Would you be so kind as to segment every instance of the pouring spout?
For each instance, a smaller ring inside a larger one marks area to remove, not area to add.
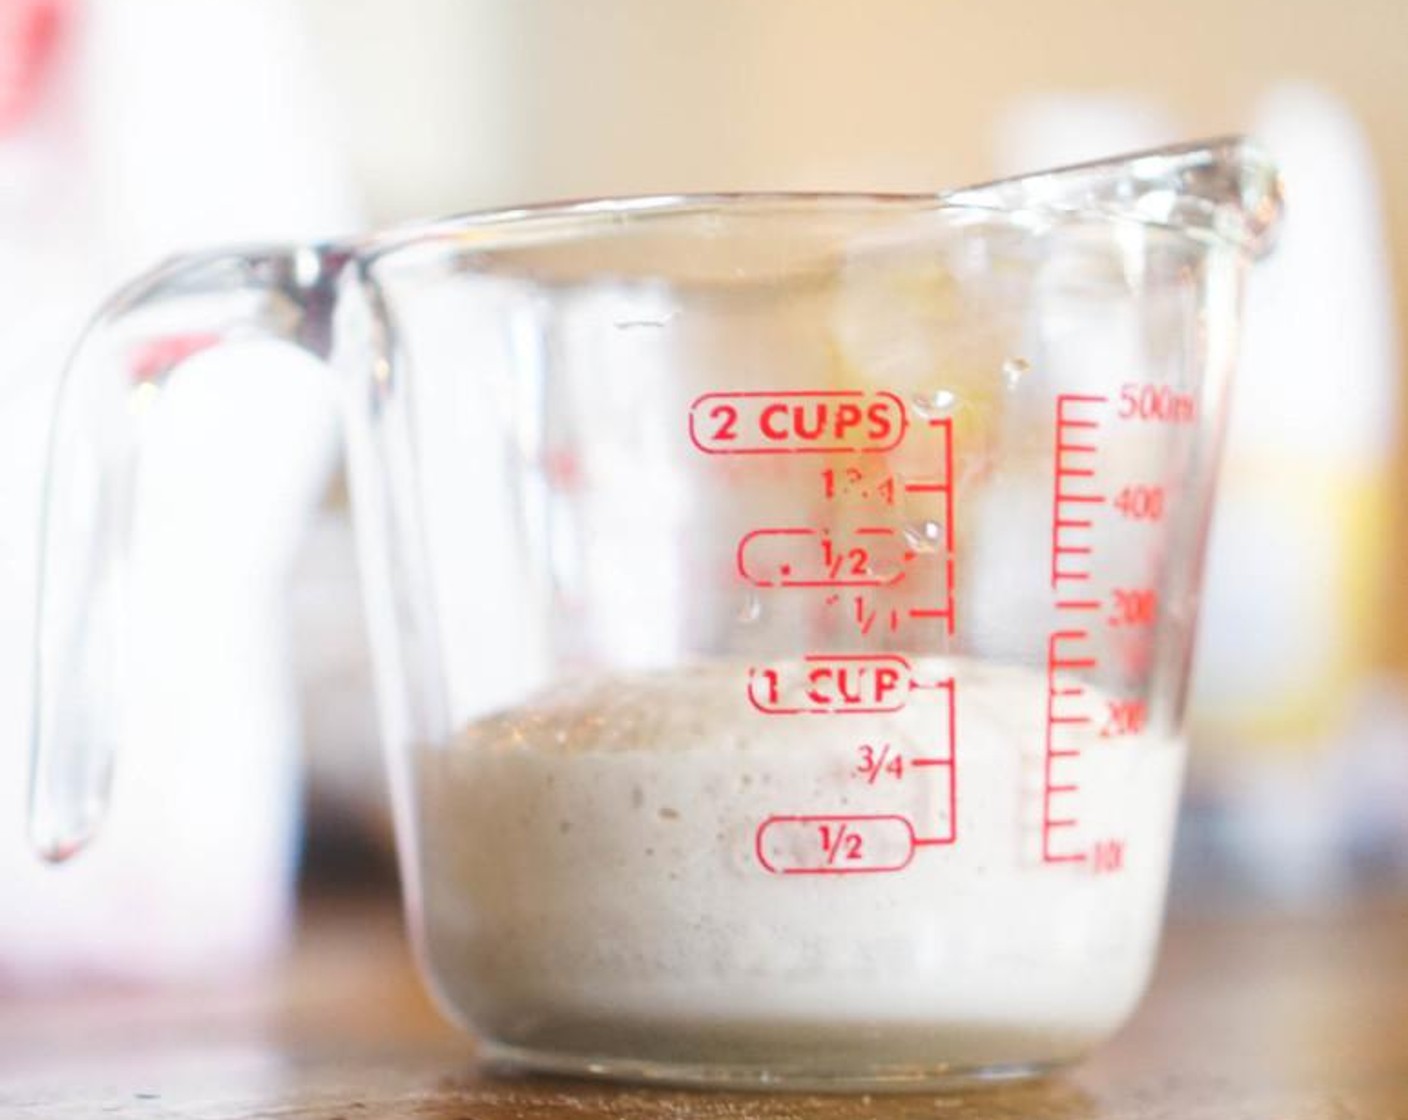
[[[1266,154],[1244,137],[1230,136],[1140,152],[957,189],[941,196],[948,203],[1050,217],[1084,217],[1138,222],[1178,230],[1196,239],[1232,245],[1254,260],[1265,256],[1274,245],[1284,205],[1278,170]]]

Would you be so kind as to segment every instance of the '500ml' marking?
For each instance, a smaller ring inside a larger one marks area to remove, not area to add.
[[[689,416],[689,435],[696,448],[708,454],[750,454],[880,452],[895,449],[906,434],[907,418],[903,403],[892,392],[824,391],[708,393],[693,401]]]

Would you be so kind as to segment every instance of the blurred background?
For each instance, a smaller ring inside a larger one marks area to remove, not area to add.
[[[924,0],[208,0],[0,0],[0,290],[11,313],[0,320],[0,453],[8,457],[0,489],[0,666],[19,686],[0,697],[0,730],[12,744],[24,737],[34,520],[45,412],[63,350],[105,289],[163,254],[212,242],[335,235],[455,211],[577,196],[741,189],[924,191],[1192,137],[1246,131],[1281,161],[1290,203],[1282,251],[1253,281],[1221,506],[1214,532],[1194,720],[1195,746],[1173,904],[1213,907],[1246,898],[1312,908],[1366,887],[1408,890],[1408,606],[1397,596],[1405,559],[1402,328],[1408,316],[1408,7],[1396,0],[1302,0],[940,3]],[[267,580],[249,607],[208,616],[209,586],[190,585],[147,668],[161,674],[257,660],[268,672],[201,700],[201,725],[153,738],[147,759],[124,759],[112,825],[93,852],[58,878],[31,863],[20,823],[24,759],[0,755],[0,980],[96,974],[162,978],[210,961],[257,963],[283,945],[295,913],[294,888],[391,887],[394,881],[357,587],[333,432],[309,419],[306,438],[249,488],[249,511],[283,501],[285,536],[259,546]],[[219,555],[193,552],[187,531],[150,547],[177,551],[187,570],[219,571]],[[144,898],[146,925],[114,944],[111,919],[130,908],[134,883]],[[318,411],[313,399],[289,407],[290,425]],[[205,448],[214,471],[238,449]]]

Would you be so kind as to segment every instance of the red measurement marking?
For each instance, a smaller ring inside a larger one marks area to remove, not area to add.
[[[580,489],[583,481],[583,472],[580,459],[572,449],[559,449],[544,453],[542,461],[542,472],[545,479],[554,490],[566,492]]]
[[[943,494],[947,504],[943,521],[950,531],[946,535],[945,546],[951,550],[953,543],[952,531],[953,461],[953,419],[949,417],[928,419],[928,427],[943,436],[943,450],[940,457],[942,470],[939,476],[920,476],[906,479],[902,485],[905,492],[912,494]]]
[[[1107,621],[1112,627],[1146,626],[1155,623],[1158,613],[1158,595],[1156,590],[1151,588],[1116,588],[1111,591],[1111,611]]]
[[[1118,873],[1124,869],[1125,840],[1103,840],[1095,843],[1091,850],[1091,861],[1094,872],[1098,874]]]
[[[910,609],[907,613],[909,618],[916,621],[934,620],[943,621],[947,636],[955,634],[956,622],[955,514],[954,471],[954,428],[951,416],[927,420],[928,426],[943,437],[940,477],[920,477],[907,480],[902,484],[906,493],[922,495],[939,495],[941,500],[939,519],[942,524],[944,561],[943,586],[943,601],[937,606]]]
[[[1196,419],[1196,398],[1190,393],[1178,391],[1166,385],[1127,383],[1121,386],[1116,414],[1120,419],[1171,424],[1187,424]]]
[[[944,605],[936,608],[909,608],[906,615],[913,621],[943,621],[946,634],[952,636],[955,631],[955,570],[953,556],[948,556],[945,562],[945,581],[946,593]]]
[[[213,332],[192,332],[183,334],[173,334],[146,341],[135,347],[129,357],[128,363],[131,379],[138,382],[160,380],[185,360],[217,344],[222,340],[222,336]]]
[[[903,439],[909,422],[903,403],[891,392],[838,391],[734,392],[704,394],[692,403],[689,415],[689,438],[700,451],[715,455],[812,453],[879,452],[895,449]]]
[[[896,780],[902,780],[904,776],[904,756],[898,752],[893,753],[889,742],[880,745],[862,744],[857,749],[859,761],[854,772],[870,785],[875,785],[882,773]]]
[[[873,606],[864,595],[855,595],[853,602],[854,609],[853,620],[862,636],[868,636],[877,625],[891,632],[898,631],[901,613],[898,608],[891,608],[887,611]],[[827,600],[828,606],[838,602],[840,598],[834,596]]]
[[[751,531],[740,540],[735,557],[737,575],[758,588],[863,587],[893,586],[904,578],[906,565],[915,559],[918,553],[907,547],[899,531],[890,527],[863,527],[843,534],[815,528],[764,528]]]
[[[898,484],[893,475],[872,475],[858,467],[850,466],[843,469],[827,468],[821,471],[824,498],[831,500],[840,497],[850,497],[891,506],[895,504],[896,491]]]
[[[1068,842],[1063,843],[1059,836],[1077,828],[1079,821],[1073,814],[1070,801],[1080,792],[1077,775],[1070,770],[1081,756],[1080,741],[1070,742],[1066,735],[1088,735],[1093,718],[1077,704],[1087,690],[1065,677],[1068,672],[1095,669],[1099,660],[1085,652],[1090,636],[1089,629],[1073,628],[1053,632],[1047,640],[1047,698],[1045,718],[1041,828],[1041,859],[1047,863],[1077,863],[1086,861],[1086,853]],[[1089,610],[1091,600],[1074,601],[1077,610]]]
[[[944,434],[943,468],[945,508],[943,519],[946,551],[951,558],[954,552],[954,492],[953,488],[954,472],[953,458],[954,454],[953,424],[950,418],[930,421],[931,426],[941,429]]]
[[[915,839],[916,846],[943,846],[956,844],[958,836],[957,797],[958,776],[957,769],[957,739],[956,682],[951,678],[935,686],[947,692],[947,735],[948,753],[944,757],[911,757],[911,765],[918,767],[944,767],[948,769],[947,798],[947,829],[941,834]]]
[[[760,865],[769,872],[782,875],[898,872],[913,860],[916,842],[913,828],[905,817],[893,814],[849,815],[772,815],[760,824],[755,834],[755,855]]]
[[[1165,492],[1162,486],[1131,485],[1121,489],[1113,502],[1113,508],[1123,517],[1129,520],[1155,522],[1162,520],[1165,503]]]
[[[1098,667],[1098,659],[1092,656],[1079,656],[1072,652],[1073,647],[1080,647],[1090,639],[1090,630],[1082,628],[1052,632],[1048,639],[1047,661],[1048,669],[1048,683],[1054,685],[1057,671],[1068,670],[1089,670]]]
[[[1100,732],[1101,738],[1114,738],[1141,734],[1147,727],[1147,702],[1142,699],[1122,699],[1108,701],[1106,718]]]
[[[754,709],[773,715],[868,713],[897,711],[904,707],[911,690],[922,686],[914,682],[911,665],[904,657],[892,654],[854,655],[815,654],[804,657],[799,675],[789,681],[781,668],[764,666],[749,668],[748,698]]]
[[[1094,435],[1077,435],[1073,433],[1096,433],[1102,425],[1099,415],[1108,401],[1106,396],[1063,394],[1056,398],[1055,439],[1053,453],[1053,493],[1051,523],[1050,580],[1053,589],[1059,589],[1062,584],[1086,582],[1091,578],[1088,558],[1093,550],[1083,534],[1093,528],[1093,519],[1078,515],[1084,507],[1105,502],[1105,495],[1088,489],[1086,480],[1094,479],[1097,473],[1092,459],[1100,452]]]
[[[841,858],[853,862],[863,859],[863,836],[858,832],[852,831],[851,826],[847,821],[822,823],[817,826],[820,842],[827,866],[833,868]]]

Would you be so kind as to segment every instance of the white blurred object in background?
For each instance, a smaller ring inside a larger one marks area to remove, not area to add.
[[[10,310],[0,333],[0,729],[0,983],[25,984],[97,977],[149,980],[232,977],[277,949],[288,935],[297,840],[297,710],[288,679],[288,638],[282,589],[303,524],[333,464],[336,444],[324,376],[304,355],[271,344],[196,355],[161,396],[158,434],[140,474],[135,552],[147,562],[134,588],[137,640],[129,666],[135,734],[119,756],[112,817],[90,851],[61,869],[39,865],[25,844],[23,824],[37,510],[47,409],[63,355],[102,295],[131,273],[174,251],[214,242],[308,238],[353,230],[357,217],[301,29],[282,0],[124,0],[124,4],[34,5],[54,9],[57,49],[34,94],[0,137],[0,298]]]

